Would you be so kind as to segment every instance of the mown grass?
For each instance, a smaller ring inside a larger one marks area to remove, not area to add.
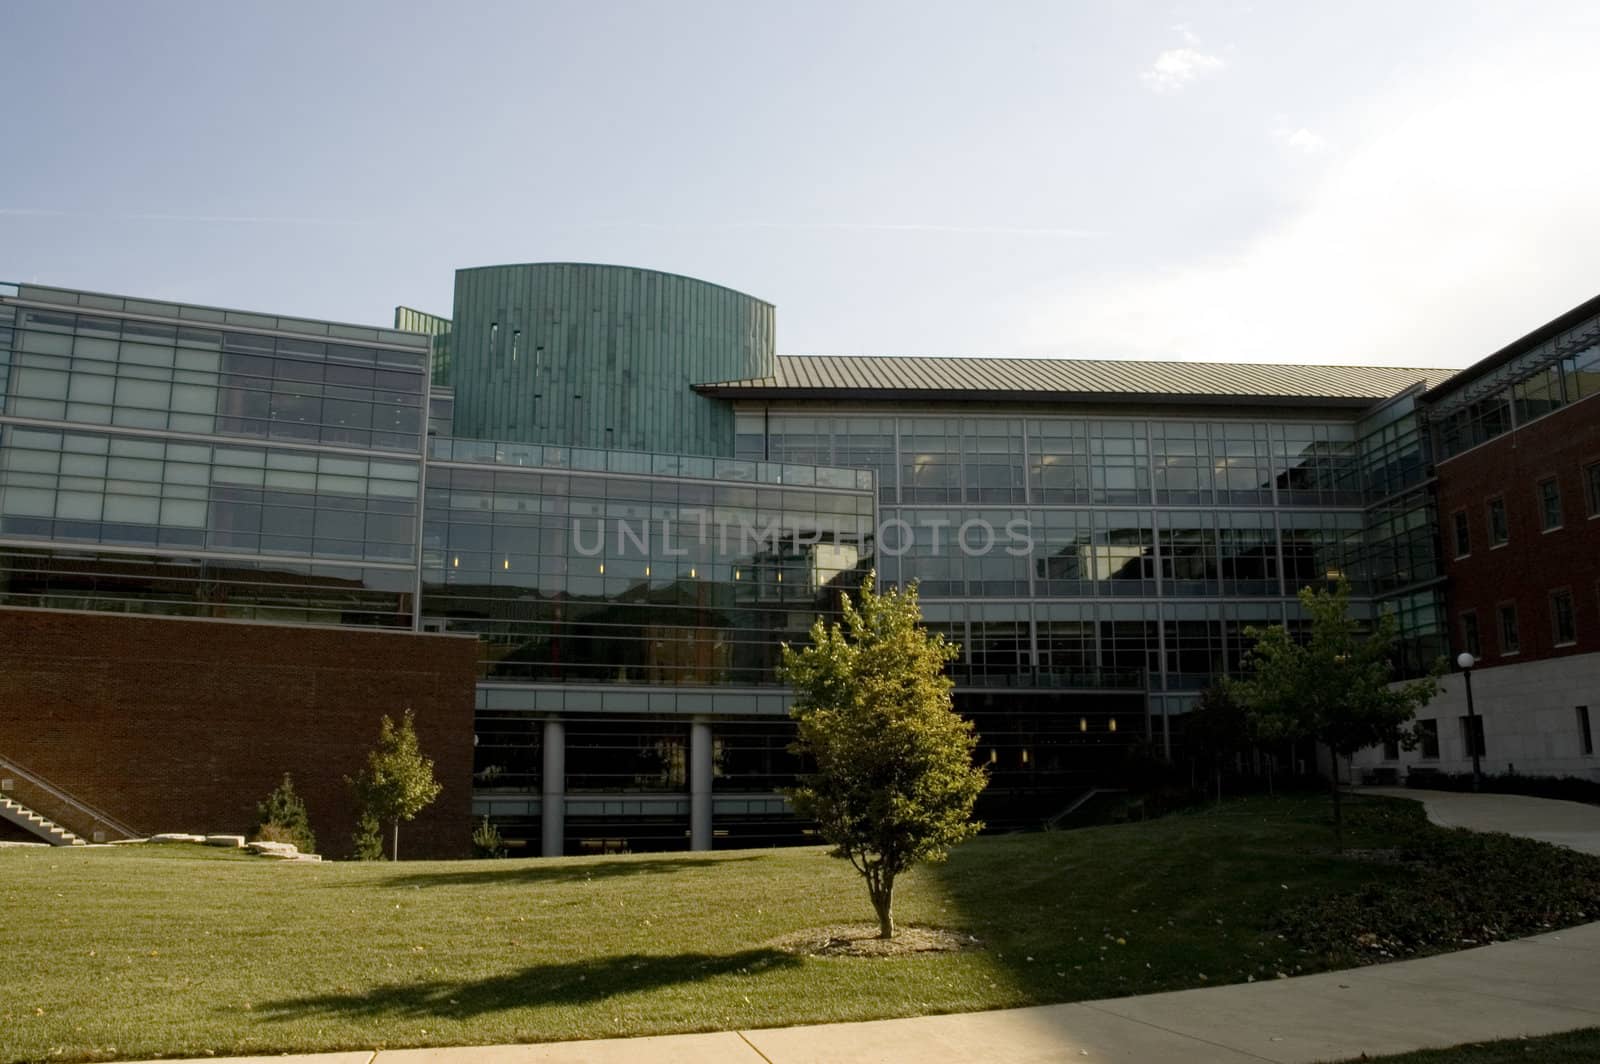
[[[1215,809],[1126,826],[978,839],[957,851],[948,864],[908,875],[897,896],[898,920],[962,929],[985,942],[981,950],[872,959],[796,957],[773,946],[775,940],[804,928],[871,920],[864,889],[848,866],[813,849],[548,860],[286,865],[194,847],[0,851],[0,940],[7,979],[0,1001],[0,1061],[93,1059],[537,1041],[864,1019],[1038,1004],[1274,977],[1338,963],[1336,954],[1280,936],[1281,913],[1369,888],[1401,890],[1412,874],[1403,865],[1335,854],[1326,798],[1240,800]],[[1371,851],[1429,832],[1415,804],[1372,802],[1353,808],[1348,844]]]
[[[1600,1059],[1600,1028],[1590,1028],[1557,1035],[1469,1044],[1445,1049],[1419,1051],[1401,1055],[1359,1059],[1370,1064],[1593,1064]]]

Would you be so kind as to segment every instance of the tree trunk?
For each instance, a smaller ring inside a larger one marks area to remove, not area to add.
[[[1342,853],[1344,849],[1342,811],[1342,797],[1338,774],[1337,756],[1333,760],[1332,784],[1333,792],[1334,819],[1337,850]]]
[[[393,855],[392,859],[397,862],[398,857],[399,823],[398,819],[394,822],[393,835]]]
[[[869,893],[879,921],[880,939],[893,939],[895,931],[892,909],[893,877],[880,875],[869,879]]]
[[[1268,792],[1269,798],[1275,797],[1275,780],[1274,776],[1275,764],[1275,754],[1268,754],[1266,758],[1266,771]]]
[[[1215,769],[1215,783],[1216,803],[1219,807],[1222,803],[1222,772],[1220,762]]]

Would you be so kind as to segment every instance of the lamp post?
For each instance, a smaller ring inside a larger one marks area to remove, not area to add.
[[[1473,767],[1473,775],[1472,790],[1477,793],[1481,788],[1481,771],[1479,734],[1474,705],[1471,676],[1476,660],[1472,654],[1464,651],[1457,657],[1457,664],[1463,671],[1467,703],[1468,727],[1467,740],[1471,748]]]

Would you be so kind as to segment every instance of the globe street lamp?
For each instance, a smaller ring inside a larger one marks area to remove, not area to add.
[[[1457,659],[1457,665],[1463,670],[1467,703],[1468,731],[1467,739],[1471,749],[1473,768],[1472,790],[1477,793],[1481,788],[1481,775],[1479,730],[1478,719],[1475,713],[1471,677],[1477,659],[1469,652],[1462,652]]]

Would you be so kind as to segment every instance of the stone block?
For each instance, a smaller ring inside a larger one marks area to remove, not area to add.
[[[205,836],[204,841],[206,845],[211,846],[230,848],[243,848],[245,844],[245,837],[240,835],[214,834]]]
[[[160,833],[150,836],[149,841],[155,843],[180,843],[203,844],[206,836],[196,834],[174,833]]]

